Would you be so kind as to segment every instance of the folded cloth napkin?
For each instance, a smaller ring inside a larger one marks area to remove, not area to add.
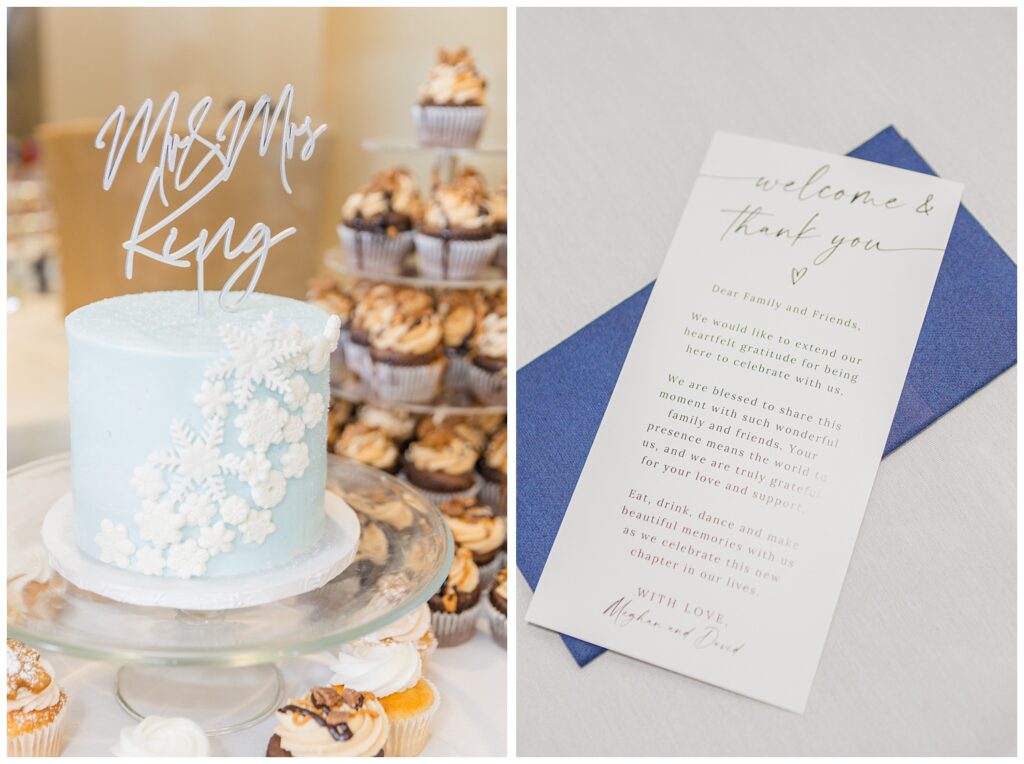
[[[517,563],[531,588],[535,588],[580,474],[654,283],[650,284],[518,371],[517,382]],[[887,455],[1016,362],[1016,265],[963,206],[959,208],[883,455]],[[923,173],[936,174],[896,129],[890,126],[848,154],[854,157]],[[604,648],[562,635],[571,653],[581,667],[603,652]]]

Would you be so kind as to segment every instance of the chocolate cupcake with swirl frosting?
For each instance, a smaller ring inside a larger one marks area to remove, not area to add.
[[[407,168],[395,167],[381,172],[374,176],[370,183],[362,187],[348,197],[343,205],[338,230],[339,236],[351,259],[359,270],[369,273],[395,274],[400,271],[403,259],[413,248],[413,231],[422,214],[422,200],[414,178]]]
[[[440,320],[436,313],[428,308],[405,309],[399,304],[371,333],[371,385],[374,395],[382,400],[415,403],[429,402],[439,394],[444,376],[447,361],[441,348],[443,332]]]
[[[444,502],[440,507],[457,547],[467,549],[471,552],[474,562],[478,567],[482,586],[487,588],[503,564],[507,530],[506,519],[497,515],[490,507],[479,504],[475,498],[455,499]]]
[[[477,144],[486,116],[485,102],[486,80],[478,71],[474,60],[466,47],[452,51],[441,48],[438,52],[437,64],[431,69],[428,79],[419,89],[418,103],[411,108],[420,144],[429,147],[472,147]]]
[[[457,548],[449,573],[438,592],[427,601],[432,613],[432,628],[437,638],[440,647],[448,647],[461,644],[469,640],[474,633],[481,599],[482,587],[478,568],[474,562],[472,554],[468,549]]]
[[[357,692],[342,685],[314,688],[304,696],[290,701],[277,710],[276,716],[277,724],[268,745],[266,757],[338,756],[359,757],[383,756],[390,726],[385,710],[376,696],[368,692]]]
[[[474,469],[479,453],[472,445],[447,429],[440,428],[413,442],[406,451],[405,458],[404,474],[408,481],[437,505],[451,499],[476,497],[480,482]]]
[[[351,422],[345,426],[334,446],[334,454],[347,457],[392,474],[398,474],[400,452],[393,440],[382,430],[360,422]]]
[[[483,479],[479,496],[480,500],[501,514],[506,514],[507,496],[507,426],[502,426],[490,439],[484,452],[477,466],[477,470]]]
[[[438,186],[433,192],[423,220],[415,236],[416,248],[420,258],[423,274],[429,278],[440,279],[476,279],[494,258],[498,242],[494,237],[493,225],[485,194],[472,184],[456,184]]]
[[[507,605],[508,601],[507,582],[508,570],[504,566],[498,573],[486,599],[485,604],[492,635],[497,643],[503,647],[507,646]]]
[[[507,397],[507,338],[508,322],[506,305],[502,302],[493,306],[478,322],[471,351],[468,357],[468,386],[473,396],[482,403],[492,405],[499,405],[505,402]]]

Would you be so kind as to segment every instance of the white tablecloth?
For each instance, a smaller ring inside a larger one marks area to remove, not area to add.
[[[723,130],[843,153],[893,123],[942,175],[966,184],[964,203],[1012,256],[1016,233],[1015,11],[1011,10],[895,9],[891,10],[519,10],[517,20],[518,365],[522,366],[650,281],[658,272],[713,131]],[[607,654],[580,670],[555,634],[522,622],[531,591],[518,577],[518,754],[817,755],[1013,754],[1016,748],[1015,369],[997,379],[886,459],[881,466],[806,712],[798,716],[618,655]]]
[[[468,643],[452,648],[438,649],[428,661],[426,676],[437,686],[442,701],[424,756],[496,756],[504,754],[506,737],[506,663],[504,650],[494,642],[482,620],[477,635]],[[69,726],[63,756],[107,756],[122,727],[136,723],[118,704],[113,693],[117,666],[56,655],[52,660],[59,680],[69,695]],[[211,738],[213,756],[263,756],[275,725],[274,717],[270,717],[254,727],[235,734]],[[289,697],[300,695],[313,686],[327,684],[331,670],[311,659],[299,657],[280,663]]]

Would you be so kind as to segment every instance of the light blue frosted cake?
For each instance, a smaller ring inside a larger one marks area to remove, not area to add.
[[[85,553],[107,564],[152,576],[215,577],[238,575],[282,566],[317,542],[325,526],[326,414],[329,398],[329,357],[339,338],[339,319],[310,304],[254,292],[236,312],[221,310],[217,292],[205,293],[203,316],[198,315],[196,291],[136,293],[100,301],[76,310],[65,319],[68,338],[73,515],[76,543]]]

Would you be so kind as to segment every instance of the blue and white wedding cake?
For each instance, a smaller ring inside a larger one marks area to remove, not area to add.
[[[219,292],[206,292],[201,316],[194,290],[128,294],[84,306],[65,318],[68,336],[73,519],[75,541],[82,551],[101,562],[144,575],[187,578],[236,576],[285,565],[318,542],[325,526],[326,416],[329,401],[329,358],[339,339],[339,319],[310,304],[255,292],[231,313],[218,307]]]

